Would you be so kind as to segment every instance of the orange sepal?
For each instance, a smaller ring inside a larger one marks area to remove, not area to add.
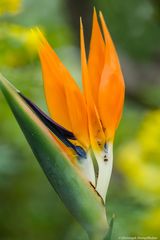
[[[90,139],[93,150],[100,150],[104,143],[105,138],[104,135],[99,117],[96,107],[93,100],[89,83],[89,78],[87,62],[86,57],[85,47],[84,38],[83,27],[81,19],[80,20],[80,33],[81,51],[81,55],[82,75],[82,80],[85,98],[86,99],[88,115],[88,120]]]
[[[90,86],[95,104],[98,106],[98,92],[101,76],[104,64],[105,56],[105,44],[102,35],[97,18],[96,10],[94,8],[93,18],[92,31],[90,44],[90,48],[88,62],[88,66],[89,76]]]
[[[100,12],[100,17],[106,43],[105,63],[104,68],[102,74],[101,81],[99,89],[99,110],[103,126],[104,126],[105,130],[106,138],[109,140],[113,140],[115,132],[116,129],[119,123],[121,117],[124,99],[124,95],[125,89],[123,77],[120,66],[117,54],[113,43],[106,25],[103,17],[101,13]]]
[[[88,131],[87,126],[87,112],[83,96],[78,87],[76,83],[58,57],[42,34],[40,32],[40,36],[42,43],[39,53],[41,61],[43,73],[46,99],[50,114],[55,121],[67,129],[73,132],[77,139],[86,147],[88,147],[89,143]]]
[[[70,85],[69,89],[67,85],[66,94],[67,102],[69,114],[70,119],[72,128],[75,136],[85,149],[88,149],[89,145],[89,137],[88,126],[87,109],[84,97],[80,91],[77,91],[77,90],[74,85]]]
[[[69,130],[72,131],[71,124],[69,117],[66,99],[64,84],[66,80],[66,76],[67,77],[65,72],[64,67],[53,50],[52,49],[42,34],[40,35],[42,42],[42,43],[39,50],[40,61],[41,60],[43,78],[44,82],[44,87],[46,100],[49,111],[51,116],[56,122],[64,127]]]

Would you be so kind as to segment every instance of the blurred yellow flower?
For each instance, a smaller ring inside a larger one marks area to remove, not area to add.
[[[132,184],[132,186],[144,193],[147,193],[149,197],[158,197],[160,194],[160,110],[156,110],[158,111],[153,111],[146,115],[136,139],[129,143],[119,149],[116,165],[120,172],[124,174],[127,183]]]
[[[2,24],[0,30],[0,49],[1,53],[0,60],[0,65],[16,66],[20,66],[26,64],[29,60],[34,58],[37,57],[37,48],[40,42],[38,36],[32,31],[28,28],[23,27],[18,25],[10,24],[11,25],[6,24]]]
[[[138,140],[141,147],[144,151],[143,150],[144,157],[143,155],[144,160],[151,164],[154,164],[152,163],[159,165],[158,167],[160,168],[160,109],[156,111],[152,112],[146,116],[145,120],[140,131],[138,135]]]
[[[160,207],[155,207],[148,212],[147,213],[143,221],[142,222],[142,226],[141,224],[142,230],[143,230],[145,234],[160,234],[159,229],[160,231]]]
[[[6,13],[15,14],[19,12],[21,8],[21,0],[0,0],[0,15],[2,15]]]
[[[35,53],[37,54],[38,44],[39,46],[40,42],[39,38],[36,33],[37,32],[32,31],[30,28],[26,28],[18,25],[11,25],[9,26],[10,32],[9,30],[8,36],[12,38],[17,40],[24,45],[25,45],[28,51],[31,55]]]

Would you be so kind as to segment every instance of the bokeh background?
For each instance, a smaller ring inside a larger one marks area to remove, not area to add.
[[[37,40],[30,30],[37,26],[43,31],[63,62],[79,83],[81,78],[79,44],[79,16],[83,16],[85,27],[85,34],[88,48],[91,29],[91,18],[94,5],[98,10],[102,10],[118,51],[126,83],[126,98],[123,116],[116,136],[114,148],[114,168],[107,198],[106,208],[109,219],[114,212],[116,216],[113,234],[113,240],[126,236],[145,236],[160,237],[160,2],[156,0],[99,0],[95,1],[67,0],[0,0],[0,70],[15,86],[47,112],[43,92],[43,86],[40,65],[36,50]],[[48,182],[31,151],[3,97],[0,92],[0,240],[43,240],[64,239],[68,240],[87,239],[86,235],[78,224],[65,208]]]

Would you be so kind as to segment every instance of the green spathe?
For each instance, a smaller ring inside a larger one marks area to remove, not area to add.
[[[25,136],[42,168],[53,187],[57,193],[66,206],[84,228],[87,232],[90,238],[100,240],[104,238],[108,229],[108,225],[106,217],[105,208],[101,200],[101,199],[91,186],[78,170],[59,149],[49,131],[46,126],[42,123],[21,98],[17,93],[16,89],[0,74],[0,87],[7,101],[19,124]]]

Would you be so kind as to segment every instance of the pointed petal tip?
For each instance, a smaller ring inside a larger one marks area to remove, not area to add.
[[[93,26],[97,24],[99,25],[98,21],[96,8],[94,6],[93,13],[93,18],[92,22],[94,22],[92,24]],[[92,30],[93,32],[93,29]]]
[[[96,14],[96,7],[94,5],[93,10],[93,15]]]
[[[99,17],[102,18],[103,18],[103,15],[101,9],[99,12]]]
[[[84,29],[83,28],[83,21],[81,16],[80,18],[80,30]]]
[[[105,42],[109,41],[109,43],[112,47],[113,48],[114,48],[114,44],[113,44],[111,36],[106,23],[103,15],[101,11],[99,11],[99,15],[102,28],[102,29],[104,36]]]
[[[39,43],[37,48],[38,50],[39,56],[41,51],[41,50],[45,48],[46,45],[48,48],[49,44],[45,36],[45,32],[38,27],[36,27],[34,33],[35,31],[35,35],[36,33],[38,40],[39,38]]]
[[[37,26],[32,28],[31,27],[30,31],[32,35],[32,38],[36,40],[36,49],[39,54],[40,49],[43,47],[43,46],[45,42],[45,38],[43,34],[43,30],[39,29],[41,28]]]
[[[101,24],[103,31],[104,32],[105,27],[108,31],[105,21],[104,16],[102,12],[103,11],[99,11],[99,16]],[[104,33],[104,35],[105,35],[105,34]]]
[[[44,38],[44,36],[41,30],[37,27],[36,26],[35,31],[41,40],[45,39]]]
[[[82,18],[80,18],[80,42],[81,50],[81,54],[84,55],[83,58],[86,58],[85,45],[84,38],[84,34],[83,25]],[[86,59],[83,59],[84,62],[86,62]]]
[[[0,72],[0,86],[3,86],[7,84],[8,85],[15,91],[18,93],[21,92],[19,90],[15,88],[16,87],[12,85]]]

